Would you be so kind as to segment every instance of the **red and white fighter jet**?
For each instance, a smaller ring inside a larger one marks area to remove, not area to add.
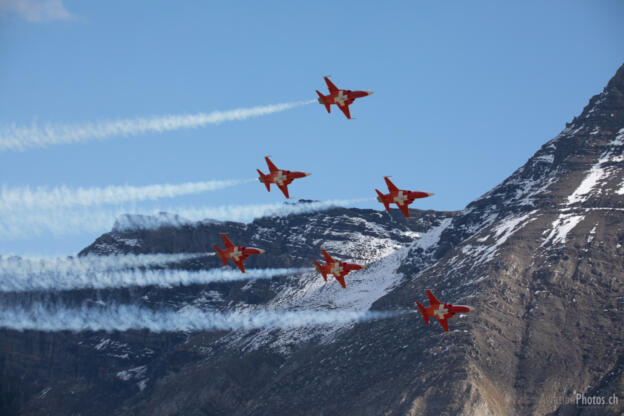
[[[220,233],[221,236],[225,244],[225,249],[223,250],[219,248],[215,243],[214,247],[218,255],[226,266],[227,264],[227,259],[230,259],[238,266],[242,273],[245,273],[243,262],[250,255],[262,254],[266,251],[256,248],[251,248],[240,246],[235,246],[227,237],[224,233]]]
[[[429,299],[430,307],[425,307],[417,301],[416,303],[427,325],[429,324],[429,317],[435,317],[443,328],[445,332],[448,332],[448,320],[456,314],[459,313],[466,313],[470,311],[469,306],[457,305],[453,305],[439,302],[430,290],[426,290]]]
[[[259,174],[259,181],[265,184],[266,188],[270,193],[270,186],[273,182],[281,190],[286,198],[289,198],[288,186],[294,179],[301,178],[312,175],[309,173],[294,171],[282,170],[278,169],[269,158],[271,156],[266,156],[265,159],[269,169],[269,173],[265,175],[263,172],[258,169],[257,170]]]
[[[343,90],[339,89],[330,81],[328,76],[323,77],[329,90],[329,95],[325,96],[317,90],[316,91],[319,96],[318,103],[325,105],[328,113],[332,112],[331,111],[330,105],[336,104],[345,115],[347,119],[351,119],[349,107],[354,101],[355,99],[367,96],[374,93],[371,91],[361,91]]]
[[[337,261],[332,258],[324,249],[321,249],[323,255],[327,264],[322,265],[315,260],[314,262],[318,271],[321,273],[325,281],[327,281],[327,274],[333,274],[336,279],[345,290],[346,286],[344,278],[349,272],[356,270],[364,269],[367,267],[360,265]]]
[[[389,193],[385,195],[376,189],[378,196],[377,200],[384,204],[386,211],[389,211],[389,203],[395,203],[407,219],[410,217],[409,212],[408,205],[412,203],[415,199],[428,197],[434,195],[434,193],[416,191],[400,190],[391,182],[388,176],[384,177]]]

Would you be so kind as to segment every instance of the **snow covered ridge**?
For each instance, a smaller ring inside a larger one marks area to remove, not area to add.
[[[610,191],[608,188],[602,185],[613,176],[618,174],[622,175],[622,162],[624,162],[624,128],[619,130],[617,135],[608,145],[608,149],[603,153],[595,164],[590,169],[585,177],[576,189],[568,198],[567,205],[579,204],[585,202],[592,196],[597,196]],[[619,195],[624,194],[624,181],[619,188],[614,192]]]
[[[586,108],[584,111],[585,117],[583,118],[588,119],[592,116],[593,113],[600,109],[600,105],[604,102],[605,102],[608,96],[609,92],[605,87],[605,90],[595,97],[596,99],[592,106],[590,108]]]
[[[558,142],[565,138],[574,136],[583,126],[573,129],[571,125],[565,129],[557,136],[544,145],[527,162],[501,183],[468,205],[468,209],[462,213],[466,214],[478,206],[484,217],[490,216],[488,211],[499,212],[502,207],[525,209],[531,209],[535,207],[535,199],[540,195],[546,193],[551,186],[559,180],[562,169],[560,165],[555,163]]]

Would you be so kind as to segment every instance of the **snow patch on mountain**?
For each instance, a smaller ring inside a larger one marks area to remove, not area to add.
[[[591,230],[587,238],[587,243],[590,244],[593,240],[595,236],[596,229],[598,225],[597,223]]]
[[[506,180],[482,196],[470,205],[474,205],[480,201],[491,201],[491,207],[488,209],[481,207],[479,210],[495,212],[500,211],[500,203],[510,207],[535,207],[535,197],[547,193],[549,187],[555,183],[559,178],[561,170],[554,162],[555,158],[556,142],[560,137],[564,137],[563,132],[547,146],[538,152],[530,160],[530,162],[517,170]],[[470,213],[465,211],[464,214]]]
[[[419,248],[425,251],[428,251],[439,243],[441,235],[452,223],[452,218],[446,218],[440,222],[440,224],[432,228],[428,232],[421,234],[419,239],[411,244],[410,248],[412,249]]]
[[[121,371],[116,374],[117,377],[123,381],[139,380],[136,384],[140,391],[143,391],[147,385],[148,378],[145,377],[147,370],[147,366],[145,365],[140,366]]]
[[[135,378],[143,378],[147,370],[147,366],[145,365],[140,366],[121,371],[116,374],[117,377],[124,381],[128,381]]]
[[[476,245],[468,244],[462,247],[461,251],[465,255],[471,258],[472,267],[492,261],[498,250],[512,235],[537,218],[534,214],[537,212],[536,210],[520,216],[513,216],[500,220],[496,226],[485,236],[478,239],[476,241],[484,243],[492,240],[492,244],[480,244]]]
[[[117,242],[118,241],[123,244],[130,247],[139,247],[141,246],[141,242],[137,239],[121,238],[117,238]]]
[[[534,163],[537,163],[542,162],[552,164],[554,161],[554,155],[552,154],[545,154],[537,156],[533,159]]]
[[[590,169],[585,177],[580,184],[568,198],[568,205],[585,202],[590,198],[591,194],[598,195],[602,193],[602,189],[598,186],[603,180],[611,175],[617,168],[616,164],[624,160],[621,147],[624,143],[624,129],[621,129],[618,133],[614,140],[609,143],[609,149],[603,153],[596,163]],[[621,189],[615,192],[620,194]],[[597,187],[596,191],[592,192]]]
[[[598,95],[598,97],[594,103],[594,105],[588,110],[586,115],[585,117],[586,119],[590,117],[592,113],[594,113],[605,100],[607,99],[608,95],[608,91],[604,90],[606,91],[604,91]]]
[[[569,232],[577,226],[586,216],[564,213],[559,215],[557,219],[552,224],[552,229],[541,245],[542,248],[549,243],[553,245],[559,245],[557,244],[565,245],[566,238]]]

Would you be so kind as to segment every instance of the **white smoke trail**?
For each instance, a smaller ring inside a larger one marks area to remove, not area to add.
[[[186,128],[195,128],[204,126],[208,124],[217,124],[228,121],[241,120],[270,114],[283,111],[315,102],[317,100],[309,100],[225,111],[216,111],[209,113],[203,113],[180,115],[172,115],[109,121],[93,122],[81,124],[50,124],[40,127],[35,124],[28,127],[19,127],[14,124],[0,129],[0,151],[9,150],[22,151],[31,148],[44,148],[50,145],[70,143],[78,143],[118,136],[133,136],[151,132],[163,132]]]
[[[0,211],[7,211],[29,209],[54,209],[78,206],[83,207],[105,204],[119,204],[134,201],[155,200],[161,198],[171,198],[179,196],[217,190],[237,185],[251,182],[257,180],[254,178],[237,180],[216,180],[197,182],[190,182],[178,184],[159,184],[143,186],[116,186],[81,188],[74,189],[64,186],[52,188],[38,187],[33,189],[29,187],[13,188],[2,187],[0,191]]]
[[[56,275],[61,276],[72,274],[81,274],[109,272],[140,267],[147,267],[170,264],[203,257],[214,256],[213,252],[201,253],[155,254],[141,254],[109,255],[105,256],[91,255],[76,257],[55,258],[37,257],[22,257],[14,256],[4,257],[0,256],[0,280],[29,280],[34,278],[38,279]],[[0,291],[2,287],[5,282],[0,282]]]
[[[371,200],[370,198],[334,200],[308,202],[291,204],[287,203],[279,203],[237,206],[228,206],[197,208],[189,208],[174,210],[177,215],[159,214],[154,213],[150,216],[140,215],[123,215],[118,217],[114,229],[120,231],[130,229],[152,229],[164,226],[174,226],[191,225],[196,222],[206,219],[221,221],[232,221],[245,222],[264,217],[276,217],[308,213],[326,210],[333,208],[346,206]]]
[[[57,235],[66,235],[84,232],[106,232],[114,226],[115,231],[120,231],[136,229],[154,229],[165,226],[177,226],[192,225],[198,221],[207,219],[221,221],[238,221],[245,222],[262,217],[309,213],[357,203],[370,200],[370,198],[362,199],[336,200],[291,204],[284,204],[280,203],[240,206],[229,206],[194,208],[174,208],[169,210],[177,214],[167,214],[155,210],[148,212],[131,211],[128,215],[128,209],[105,210],[95,210],[91,209],[81,210],[74,209],[43,212],[12,212],[0,216],[0,239],[30,238],[47,232]]]
[[[222,313],[205,311],[192,307],[187,307],[179,311],[157,311],[130,305],[113,305],[105,307],[92,307],[70,308],[56,305],[52,306],[41,303],[36,303],[26,307],[14,307],[0,306],[0,328],[19,330],[58,331],[121,331],[146,329],[155,333],[164,332],[230,330],[248,330],[271,327],[283,329],[306,326],[318,326],[343,324],[395,317],[412,311],[364,311],[342,310],[325,311],[315,310],[284,311],[270,310]]]
[[[277,269],[250,269],[244,274],[238,270],[220,269],[212,269],[204,271],[169,270],[133,270],[114,272],[105,272],[93,271],[86,273],[47,273],[36,275],[19,274],[12,276],[0,276],[0,292],[53,291],[60,291],[82,289],[97,289],[131,287],[156,286],[167,287],[235,281],[253,279],[269,279],[275,277],[292,275],[310,270],[305,268],[279,268]]]

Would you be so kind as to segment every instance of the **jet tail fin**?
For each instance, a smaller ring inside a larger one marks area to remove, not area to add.
[[[332,112],[331,111],[330,104],[326,102],[326,97],[321,93],[317,90],[316,91],[319,96],[319,103],[324,104],[326,108],[328,113]]]
[[[326,282],[327,282],[327,275],[324,271],[323,267],[315,260],[314,259],[314,263],[317,269],[321,274]]]
[[[417,305],[421,314],[422,314],[424,320],[427,325],[429,324],[429,319],[428,315],[427,315],[424,307],[421,303],[417,302]]]
[[[382,202],[383,203],[386,210],[387,211],[388,211],[390,210],[389,203],[384,199],[384,195],[378,190],[376,188],[376,191],[378,195],[378,201]]]
[[[257,171],[259,173],[260,177],[260,181],[265,184],[266,187],[268,192],[270,192],[270,183],[267,179],[267,175],[264,175],[258,168]]]
[[[220,257],[224,264],[225,265],[227,265],[227,260],[224,255],[223,251],[215,244],[214,247],[216,251],[218,256]]]

